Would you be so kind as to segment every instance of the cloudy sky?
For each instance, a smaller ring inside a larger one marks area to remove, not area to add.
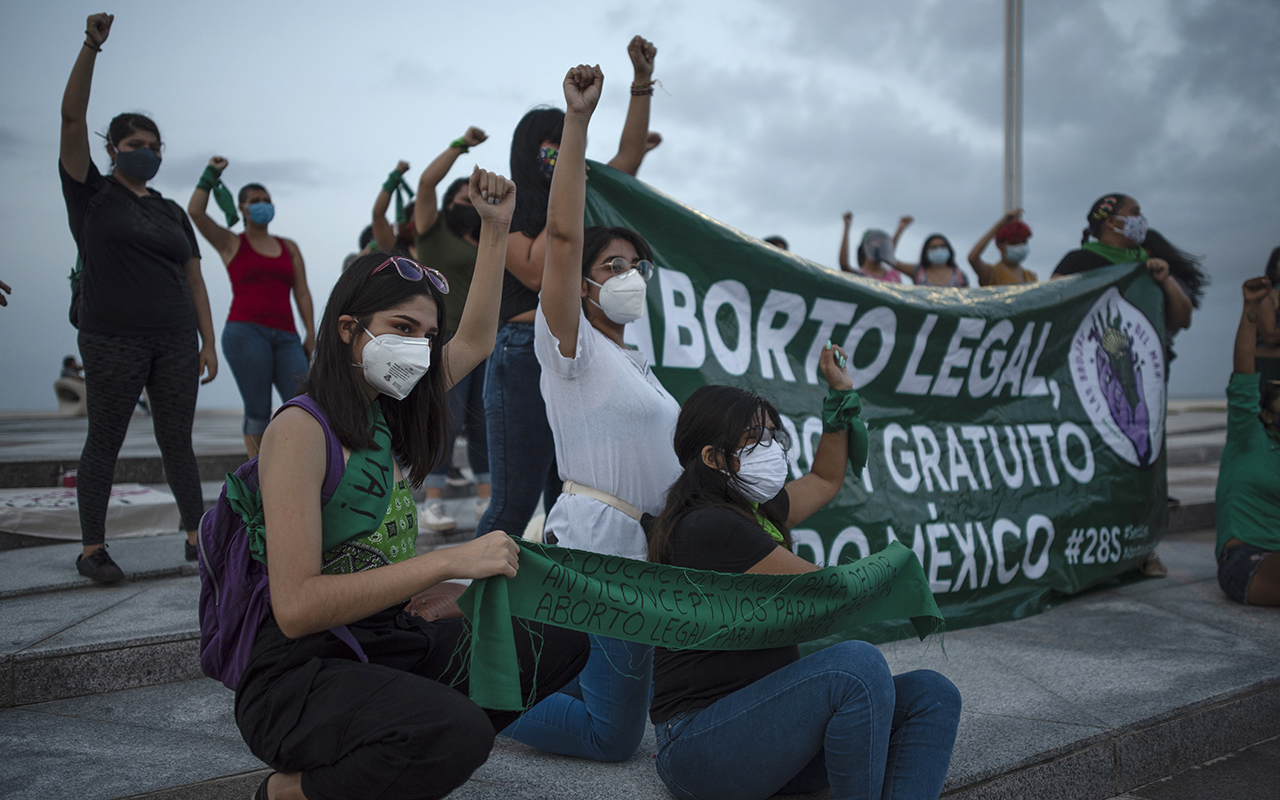
[[[901,213],[917,217],[899,252],[914,261],[925,234],[941,230],[963,255],[1002,212],[1003,1],[997,0],[868,2],[731,0],[575,3],[263,2],[178,3],[153,1],[109,5],[116,21],[95,75],[88,123],[99,131],[120,110],[145,110],[159,122],[166,144],[164,165],[152,185],[184,205],[209,155],[229,157],[228,185],[263,181],[278,207],[272,230],[300,243],[319,311],[388,171],[403,157],[416,174],[469,124],[483,127],[492,138],[459,161],[458,175],[472,164],[507,172],[511,129],[530,106],[561,102],[560,81],[573,63],[598,61],[606,74],[606,92],[593,124],[588,156],[605,161],[616,151],[631,78],[625,45],[638,32],[659,46],[652,127],[666,139],[646,160],[639,177],[712,216],[755,235],[782,234],[799,254],[834,268],[843,210],[855,212],[854,228],[892,227]],[[1184,249],[1203,255],[1213,283],[1191,330],[1180,335],[1170,388],[1173,397],[1220,397],[1226,380],[1242,279],[1260,272],[1270,249],[1280,243],[1280,5],[1272,0],[1034,0],[1025,11],[1024,204],[1034,234],[1028,266],[1046,278],[1062,254],[1078,245],[1085,212],[1097,196],[1115,190],[1136,196],[1152,224]],[[75,258],[56,172],[60,97],[93,7],[58,0],[6,4],[0,12],[0,96],[0,278],[14,287],[9,307],[0,309],[0,411],[54,409],[51,386],[62,355],[75,352],[75,332],[66,321],[68,271]],[[221,260],[202,240],[211,304],[218,332],[231,300]],[[226,364],[216,381],[200,390],[203,409],[241,406]],[[104,170],[108,160],[95,141],[95,159]]]

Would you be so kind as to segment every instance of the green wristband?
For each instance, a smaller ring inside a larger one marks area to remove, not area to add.
[[[404,183],[403,176],[400,172],[393,170],[389,175],[381,189],[389,194],[393,192]]]
[[[219,184],[222,170],[211,165],[207,165],[197,183],[197,189],[211,190],[215,186]]]
[[[469,151],[469,147],[463,137],[460,137],[450,142],[449,147],[460,149],[463,154],[468,153]]]

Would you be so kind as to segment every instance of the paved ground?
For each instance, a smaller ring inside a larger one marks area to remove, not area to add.
[[[1206,800],[1210,798],[1231,798],[1235,800],[1274,800],[1280,793],[1280,738],[1274,738],[1233,753],[1210,760],[1177,775],[1170,776],[1131,791],[1111,800]]]

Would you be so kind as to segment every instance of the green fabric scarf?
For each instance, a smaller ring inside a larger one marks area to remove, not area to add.
[[[197,184],[197,188],[204,189],[212,194],[217,204],[226,217],[228,227],[234,226],[239,220],[236,203],[230,191],[220,179],[221,170],[207,165]]]
[[[483,708],[497,710],[523,710],[512,617],[569,629],[678,650],[745,650],[799,644],[882,620],[909,619],[921,639],[945,625],[914,552],[895,541],[882,551],[853,563],[795,575],[725,574],[649,563],[515,539],[522,549],[516,578],[497,576],[473,582],[458,602],[471,627],[470,698]]]
[[[385,517],[390,501],[394,475],[390,431],[382,414],[379,403],[375,401],[369,406],[370,423],[374,433],[374,449],[352,451],[348,458],[342,478],[334,494],[322,509],[322,552],[336,545],[377,529]],[[264,519],[260,491],[250,489],[235,473],[228,473],[226,480],[226,498],[230,508],[239,515],[246,526],[251,556],[263,564],[267,564]]]
[[[1144,262],[1148,260],[1149,256],[1146,250],[1140,246],[1135,248],[1123,248],[1105,244],[1098,241],[1091,240],[1082,244],[1081,249],[1094,253],[1103,257],[1113,264]]]
[[[822,415],[823,433],[848,431],[848,458],[855,478],[861,478],[869,453],[869,435],[865,424],[859,417],[861,408],[859,396],[855,390],[837,390],[832,387],[824,400]]]

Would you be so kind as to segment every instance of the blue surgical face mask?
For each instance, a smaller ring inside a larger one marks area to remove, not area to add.
[[[934,265],[940,265],[948,263],[950,259],[950,250],[946,247],[933,247],[928,250],[927,254],[929,262]]]
[[[161,164],[161,156],[145,146],[129,151],[117,151],[115,164],[116,168],[132,178],[145,182],[150,180],[156,175]]]
[[[274,216],[274,206],[269,202],[258,202],[248,205],[248,218],[256,224],[265,226],[271,222]]]
[[[1005,252],[1005,257],[1009,262],[1020,263],[1026,259],[1029,253],[1029,245],[1024,243],[1006,245]]]

